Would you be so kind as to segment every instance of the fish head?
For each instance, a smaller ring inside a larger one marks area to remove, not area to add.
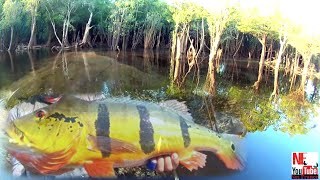
[[[79,137],[81,132],[83,128],[83,123],[79,120],[77,112],[73,111],[70,105],[57,103],[40,109],[36,111],[7,123],[5,131],[9,138],[9,147],[15,147],[14,149],[23,147],[27,148],[31,148],[39,151],[48,153],[60,151],[69,148],[74,145],[76,141],[79,141]]]

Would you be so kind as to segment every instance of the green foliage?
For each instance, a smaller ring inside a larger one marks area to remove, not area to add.
[[[64,16],[64,12],[60,12],[65,8],[59,8],[61,5],[59,1],[60,0],[45,0],[44,4],[44,8],[46,8],[49,12],[52,19],[56,24],[60,24],[63,20]]]
[[[134,5],[135,5],[133,0],[116,0],[114,3],[112,8],[111,9],[111,14],[110,16],[111,24],[110,28],[114,27],[111,25],[116,24],[121,24],[122,30],[120,33],[122,34],[122,35],[127,33],[128,31],[129,30],[133,28],[134,18]],[[110,29],[113,31],[115,31],[116,30]]]
[[[180,99],[187,96],[188,94],[188,92],[183,89],[180,88],[173,84],[172,84],[167,88],[166,93],[167,95],[174,99]]]
[[[38,0],[22,0],[23,6],[24,4],[24,9],[28,12],[30,12],[32,16],[33,16],[37,15],[37,11],[40,3],[42,1]]]
[[[284,95],[280,97],[280,103],[275,103],[268,101],[268,94],[271,94],[267,91],[262,93],[257,94],[250,88],[242,88],[235,86],[231,86],[224,92],[217,97],[217,106],[223,107],[220,110],[228,112],[234,114],[240,118],[249,132],[260,131],[265,131],[269,126],[274,126],[276,130],[280,130],[284,132],[288,132],[290,135],[303,134],[307,133],[308,131],[307,125],[309,120],[317,115],[313,107],[309,102],[305,101],[299,93],[295,92],[288,95]]]
[[[83,1],[81,0],[45,0],[45,7],[48,8],[48,9],[51,14],[52,19],[58,24],[62,23],[65,18],[69,10],[73,14],[76,10],[78,8],[82,5]],[[72,19],[72,14],[71,17]]]
[[[157,30],[162,29],[160,28],[166,24],[166,23],[170,21],[170,12],[167,4],[161,1],[157,0],[156,1],[144,0],[145,1],[143,9],[144,9],[146,17],[145,16],[144,24],[148,25],[153,24],[154,24]]]
[[[288,43],[297,49],[299,53],[300,53],[304,56],[313,55],[320,53],[320,35],[315,36],[317,35],[307,34],[307,33],[303,31],[301,27],[296,27],[291,31],[289,32]],[[308,57],[303,57],[306,58]]]
[[[302,97],[298,92],[294,92],[287,95],[285,95],[281,96],[280,109],[282,110],[285,115],[285,120],[281,122],[280,121],[279,128],[281,131],[287,132],[291,135],[300,134],[304,134],[308,132],[308,128],[306,126],[308,121],[315,115],[315,111],[310,103],[301,98]]]
[[[204,11],[203,7],[194,3],[188,2],[179,2],[170,7],[170,10],[172,14],[172,19],[175,25],[179,25],[180,23],[185,24],[187,24],[196,19],[200,19],[206,15],[206,11]]]
[[[121,30],[120,34],[123,36],[127,35],[131,32],[135,30],[140,28],[147,29],[151,26],[155,26],[156,30],[160,30],[164,25],[167,25],[170,20],[171,16],[168,6],[166,3],[160,0],[117,0],[113,2],[115,3],[110,3],[110,9],[109,13],[105,19],[105,23],[104,27],[107,27],[108,32],[113,33],[117,29],[113,29],[119,24],[121,24]]]
[[[247,89],[242,89],[233,85],[228,91],[226,95],[227,95],[228,101],[226,106],[233,111],[231,113],[237,114],[240,118],[249,132],[259,131],[263,131],[267,128],[275,123],[279,119],[280,115],[275,109],[273,105],[268,100],[268,98],[260,94],[255,94],[251,88]]]
[[[236,35],[239,31],[237,28],[237,22],[233,20],[234,21],[230,21],[226,26],[225,30],[222,35],[221,39],[221,43],[226,42],[224,41],[232,40],[237,38]]]
[[[0,0],[0,13],[2,16],[3,9],[3,5],[5,0]],[[1,18],[2,20],[2,17]]]
[[[264,35],[273,36],[274,36],[277,30],[277,28],[274,23],[274,19],[269,17],[259,15],[258,9],[253,9],[244,12],[243,10],[240,14],[240,19],[238,24],[237,27],[240,31],[245,33],[249,33],[255,36],[255,37],[259,38]]]
[[[99,28],[104,27],[107,20],[110,15],[111,9],[111,2],[108,0],[96,0],[92,1],[89,1],[89,3],[88,5],[84,5],[84,7],[88,6],[88,10],[92,10],[94,12],[93,17],[93,24],[96,24]],[[83,24],[83,21],[80,16],[80,18],[78,22],[82,22]],[[87,17],[88,19],[89,15],[87,12]],[[78,15],[78,12],[77,13]]]
[[[47,17],[47,13],[45,9],[40,7],[37,13],[36,33],[37,38],[37,42],[38,44],[42,44],[46,43],[48,39],[48,35],[51,28],[52,28],[50,23],[49,22],[49,18]],[[28,32],[29,34],[29,31]]]
[[[21,23],[22,6],[20,2],[20,1],[9,0],[5,0],[4,4],[3,5],[1,22],[1,29],[6,29],[13,26],[18,25]]]

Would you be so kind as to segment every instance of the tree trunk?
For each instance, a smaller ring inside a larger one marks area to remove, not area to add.
[[[127,47],[127,42],[129,38],[128,35],[124,35],[122,38],[122,50],[125,51],[126,51]]]
[[[55,36],[59,43],[62,48],[63,48],[63,44],[57,34],[54,22],[52,21],[51,21],[54,32]]]
[[[14,64],[11,52],[9,50],[8,52],[11,64],[11,72],[12,72],[16,71],[14,69]]]
[[[150,27],[146,27],[148,28],[145,33],[144,40],[144,49],[153,49],[154,45],[154,38],[156,31],[155,27],[152,24]]]
[[[160,48],[161,38],[161,29],[163,28],[160,28],[157,38],[157,42],[156,49],[159,49]]]
[[[117,29],[113,34],[112,45],[112,49],[113,51],[117,50],[119,42],[121,27],[121,25],[119,25],[115,28]]]
[[[170,70],[169,75],[171,80],[175,79],[174,78],[174,74],[175,60],[176,49],[177,35],[178,26],[176,24],[174,31],[173,30],[172,41],[171,48],[170,63]]]
[[[301,92],[304,98],[305,95],[305,86],[307,79],[309,69],[310,61],[311,63],[312,54],[308,54],[310,55],[304,55],[303,57],[304,61],[304,65],[303,69],[301,82],[300,87]]]
[[[144,72],[151,73],[152,71],[152,65],[153,65],[152,63],[154,59],[154,55],[153,50],[144,50],[143,55],[143,68]]]
[[[69,18],[67,18],[64,23],[63,30],[64,31],[63,34],[63,46],[69,46],[68,36],[69,22]]]
[[[13,33],[14,29],[12,25],[11,27],[11,30],[10,41],[8,49],[8,51],[11,51],[13,38]]]
[[[136,49],[136,48],[141,42],[143,35],[143,28],[141,27],[136,27],[136,29],[134,31],[132,39],[132,45],[131,49],[133,50]]]
[[[93,14],[94,13],[90,12],[90,16],[88,21],[86,25],[85,31],[81,44],[86,44],[87,43],[87,39],[89,32],[92,27],[90,26],[91,24]]]
[[[112,43],[111,49],[114,51],[118,50],[119,48],[118,46],[121,33],[122,29],[122,25],[124,20],[124,16],[126,12],[124,11],[114,20],[115,24],[114,22],[113,32]]]
[[[82,54],[81,52],[83,60],[86,73],[88,81],[89,81],[90,83],[91,79],[89,68],[88,62],[87,58],[86,53],[82,52]]]
[[[107,47],[112,48],[112,41],[113,37],[112,39],[112,33],[110,32],[108,33],[107,31],[106,35],[106,39]]]
[[[180,47],[180,52],[184,53],[182,54],[182,58],[180,60],[180,69],[179,86],[183,85],[182,84],[181,79],[182,81],[182,78],[186,72],[185,73],[186,65],[185,67],[186,61],[187,49],[187,45],[189,37],[189,24],[186,24],[182,32]]]
[[[234,59],[238,52],[242,44],[242,42],[244,38],[244,34],[242,34],[242,36],[239,42],[236,42],[235,47],[236,45],[236,50],[233,55],[233,59]]]
[[[34,63],[34,59],[29,49],[27,53],[29,58],[29,59],[32,71],[32,75],[35,76],[35,70]]]
[[[203,49],[204,43],[205,33],[204,22],[204,18],[202,18],[201,27],[201,34],[200,39],[201,37],[199,48],[197,53],[196,54],[195,59],[196,63],[197,79],[197,88],[200,82],[200,68],[198,62],[198,58]]]
[[[29,48],[30,50],[35,43],[35,34],[36,20],[36,16],[32,16],[31,32],[30,38],[28,46],[28,50]]]
[[[62,48],[64,49],[64,46],[69,46],[70,44],[68,40],[68,33],[70,21],[71,9],[71,7],[68,7],[67,15],[66,16],[64,20],[63,27],[63,33],[62,44],[63,44]]]
[[[47,47],[49,47],[51,43],[52,37],[52,29],[49,24],[48,28],[49,28],[48,36],[46,44]]]
[[[291,65],[290,72],[291,79],[289,80],[291,81],[290,84],[290,91],[292,91],[293,87],[295,84],[297,74],[296,73],[297,70],[299,65],[299,54],[296,48],[295,56],[293,61]]]
[[[185,49],[187,49],[184,47],[186,43],[185,42],[186,38],[187,40],[188,30],[188,25],[186,24],[184,24],[182,30],[178,33],[176,34],[176,38],[175,47],[172,48],[175,48],[174,53],[176,54],[172,54],[174,58],[175,63],[174,68],[173,84],[178,85],[176,86],[181,87],[182,85],[182,78],[185,72],[184,73],[185,63],[185,57],[186,53]]]
[[[282,38],[281,34],[279,38],[280,40],[280,48],[276,62],[275,66],[274,75],[274,87],[272,95],[271,93],[271,98],[276,97],[277,97],[277,96],[279,92],[278,83],[279,69],[281,61],[281,58],[284,51],[285,46],[287,39],[287,37],[285,33],[283,36],[283,38]]]
[[[215,65],[214,61],[215,57],[215,53],[212,51],[210,51],[208,69],[207,79],[206,81],[207,85],[206,83],[207,88],[206,88],[209,94],[214,95],[215,93],[215,88],[216,90],[215,85],[216,85],[215,78]]]
[[[216,86],[215,77],[216,77],[215,74],[216,69],[215,65],[215,61],[217,53],[218,47],[223,29],[219,29],[219,24],[214,25],[214,27],[211,27],[210,36],[210,49],[209,60],[207,76],[206,83],[206,89],[210,95],[215,95],[216,89],[215,84]]]
[[[259,39],[260,44],[261,42],[262,48],[259,64],[259,72],[257,81],[255,82],[253,86],[256,91],[259,90],[259,86],[261,81],[262,81],[262,78],[264,66],[265,57],[266,49],[266,41],[267,35],[264,34],[261,39]]]
[[[54,21],[51,16],[50,12],[47,7],[45,7],[49,17],[52,27],[53,30],[56,38],[58,41],[61,47],[63,48],[63,45],[60,39],[57,34]]]
[[[92,44],[95,45],[98,37],[99,35],[98,31],[94,36],[94,37],[91,41],[91,47],[93,47]]]
[[[181,48],[181,39],[180,35],[177,35],[176,42],[176,50],[175,63],[174,76],[173,81],[176,83],[178,83],[178,79],[180,76],[180,60],[181,50],[180,52]]]
[[[205,34],[204,29],[204,18],[202,18],[201,27],[202,27],[201,30],[201,34],[200,39],[201,37],[199,48],[197,53],[195,57],[196,61],[197,60],[199,56],[203,49],[204,43],[204,38]]]

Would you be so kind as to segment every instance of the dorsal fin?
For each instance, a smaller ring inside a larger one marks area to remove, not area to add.
[[[178,100],[174,99],[173,100],[169,100],[159,103],[160,106],[170,109],[174,111],[187,120],[192,121],[193,121],[193,119],[192,117],[189,109],[185,103],[185,101],[179,102]]]
[[[107,98],[111,98],[110,89],[107,83],[108,82],[103,82],[101,90],[101,92],[92,93],[78,94],[73,95],[73,96],[82,100],[91,102],[92,101],[98,101],[103,100]]]
[[[70,104],[70,108],[71,107],[73,106],[75,102],[77,102],[81,104],[90,102],[80,98],[73,95],[62,95],[62,96],[58,102],[53,104],[53,105],[56,104],[58,105],[61,104],[65,103]]]
[[[80,94],[72,95],[75,97],[82,100],[90,102],[93,101],[97,101],[102,100],[106,98],[104,94],[102,93],[90,93],[85,94]]]
[[[119,103],[129,103],[137,105],[155,106],[159,106],[165,108],[165,109],[173,112],[178,114],[178,115],[182,117],[186,120],[193,122],[193,119],[189,110],[185,103],[186,102],[180,102],[176,100],[169,100],[158,103],[153,102],[149,102],[133,99],[130,97],[114,97],[112,98],[107,98],[102,101],[105,101]]]

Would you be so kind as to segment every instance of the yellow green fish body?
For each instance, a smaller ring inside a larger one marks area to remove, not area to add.
[[[188,117],[169,108],[157,104],[137,101],[122,101],[118,99],[112,99],[90,102],[71,97],[64,97],[58,102],[28,115],[22,117],[7,125],[6,131],[10,139],[8,151],[30,170],[43,174],[58,174],[69,171],[78,166],[83,166],[90,176],[99,177],[114,175],[113,167],[131,167],[145,164],[148,159],[165,154],[178,153],[181,164],[190,170],[205,166],[206,156],[198,151],[212,151],[231,169],[241,169],[242,165],[235,152],[236,150],[232,142],[224,139],[214,132],[206,128],[193,123]]]

